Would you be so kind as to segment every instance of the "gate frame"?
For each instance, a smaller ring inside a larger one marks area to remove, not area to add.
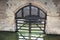
[[[16,14],[22,9],[30,5],[31,4],[32,4],[31,6],[33,6],[44,12],[45,16],[45,20],[46,20],[48,19],[47,18],[47,12],[43,10],[43,9],[39,7],[34,5],[33,4],[34,3],[29,3],[29,4],[24,6],[18,10],[15,14],[15,18],[16,28],[16,32],[18,32],[17,23],[16,19],[17,15]],[[45,22],[44,25],[44,34],[46,34],[45,30],[46,28],[46,21]]]

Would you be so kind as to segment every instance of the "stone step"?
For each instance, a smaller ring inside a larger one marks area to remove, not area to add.
[[[16,22],[20,24],[21,23],[26,23],[23,21],[18,21]]]
[[[43,31],[30,31],[33,32],[38,32],[43,33]]]
[[[40,33],[44,33],[44,31],[38,31],[34,30],[30,32],[37,33],[37,32]],[[20,32],[28,32],[29,34],[29,30],[17,30]]]
[[[36,21],[34,20],[29,20],[21,19],[17,19],[17,21]],[[42,20],[37,20],[40,21]]]
[[[45,29],[43,28],[31,28],[31,31],[43,31]],[[22,29],[19,28],[18,30],[29,30],[29,28],[20,28]]]
[[[21,27],[21,29],[29,29],[29,27]],[[33,29],[41,29],[37,27],[38,28],[30,28]]]
[[[31,39],[36,39],[38,37],[42,38],[43,37],[46,35],[30,35]],[[21,36],[19,35],[20,40],[22,38],[30,39],[29,38],[29,34],[27,37],[26,35],[28,34]]]
[[[22,39],[24,38],[18,40],[44,40],[44,38],[40,38],[34,39],[36,38],[30,39]]]
[[[21,27],[21,29],[20,28],[19,26],[18,29],[19,30],[25,30],[29,30],[29,27]],[[44,30],[44,28],[31,28],[31,30],[36,30],[41,31],[39,30]]]
[[[17,21],[18,24],[23,24],[27,22],[24,21]],[[37,24],[44,25],[45,22],[43,20],[42,22],[34,23]],[[32,24],[34,24],[33,22]],[[29,24],[29,23],[28,22],[28,24]]]
[[[46,35],[42,34],[35,34],[37,33],[33,34],[31,32],[30,38],[31,36],[31,40],[35,40],[38,39],[38,40],[44,37]],[[22,36],[23,35],[22,37],[20,33],[18,33],[19,37],[19,40],[22,40],[20,39],[25,40],[29,40],[29,32],[28,34],[26,33],[23,34],[22,32]],[[38,37],[40,38],[37,38]]]
[[[26,25],[22,24],[17,24],[18,27],[22,27],[20,26],[25,27],[29,27],[29,25],[25,24]],[[39,26],[35,25],[31,25],[31,27],[44,27],[44,25],[37,25]]]
[[[36,27],[38,26],[31,26],[31,28],[44,28],[43,24],[42,26]],[[18,27],[22,27],[27,28],[30,26],[19,26],[18,24]]]
[[[36,38],[35,37],[31,37],[31,40],[35,40]],[[26,40],[26,39],[29,40],[29,37],[24,37],[25,39]],[[23,37],[19,37],[20,40],[24,38]]]
[[[35,35],[43,34],[45,33],[35,32],[31,32],[31,34],[37,34]],[[18,34],[29,34],[29,32],[18,32]]]

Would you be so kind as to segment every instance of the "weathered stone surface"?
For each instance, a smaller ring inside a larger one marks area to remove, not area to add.
[[[6,12],[7,5],[6,4],[7,0],[1,0],[0,3],[0,19],[4,19],[8,17],[7,16],[5,12]]]
[[[12,16],[10,16],[12,15],[8,16],[11,12],[8,13],[6,10],[8,9],[8,5],[7,4],[8,0],[0,0],[0,31],[14,31],[15,30],[15,26],[12,24],[15,24],[11,21],[9,20],[12,20]]]
[[[47,20],[48,18],[46,26],[46,30],[45,30],[47,34],[60,34],[60,21],[59,17],[55,17],[49,16],[48,15]]]
[[[15,20],[15,13],[21,8],[29,4],[29,3],[33,3],[31,4],[34,5],[40,8],[45,12],[47,13],[47,18],[46,22],[47,21],[46,28],[45,32],[46,30],[46,34],[60,34],[60,1],[58,0],[59,1],[55,0],[0,0],[0,31],[15,31],[16,27],[15,23],[16,25]],[[57,5],[57,6],[56,7],[56,5]]]

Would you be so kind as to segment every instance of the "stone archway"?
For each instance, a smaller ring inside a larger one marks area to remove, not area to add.
[[[29,4],[30,3],[32,3],[32,5],[37,6],[37,7],[42,9],[46,14],[47,16],[48,9],[45,5],[37,1],[31,2],[33,1],[28,1],[24,0],[26,1],[22,1],[21,5],[17,7],[17,9],[13,12],[15,13],[20,9],[25,6]],[[24,2],[26,3],[23,3]]]
[[[32,3],[29,3],[30,4],[23,7],[19,10],[16,12],[15,19],[16,20],[16,28],[17,28],[18,34],[19,35],[19,40],[37,40],[40,39],[41,35],[43,40],[44,39],[42,35],[44,35],[45,32],[45,27],[46,27],[46,19],[47,19],[47,14],[41,9],[40,8],[34,5]],[[33,36],[34,34],[35,36]],[[26,38],[26,36],[28,37]],[[23,38],[21,39],[21,37]],[[35,37],[33,38],[33,37]],[[32,36],[33,36],[33,37]],[[35,38],[35,39],[34,39]]]
[[[27,5],[30,3],[32,3],[32,5],[34,5],[40,8],[45,12],[47,13],[48,11],[48,7],[41,3],[41,2],[36,1],[32,2],[34,1],[30,1],[24,0],[26,1],[22,1],[21,4],[22,5],[17,6],[15,10],[14,9],[15,14],[18,10]]]
[[[23,6],[28,5],[29,3],[31,3],[36,6],[38,7],[45,11],[44,12],[46,12],[47,13],[47,25],[46,25],[46,32],[47,34],[60,34],[60,30],[56,30],[59,29],[60,26],[59,14],[56,12],[57,10],[56,10],[56,7],[52,1],[52,0],[49,0],[47,1],[47,0],[45,0],[43,1],[43,0],[8,0],[4,5],[8,7],[5,9],[5,12],[3,13],[4,16],[4,13],[7,15],[7,17],[5,17],[5,19],[3,19],[1,18],[1,20],[0,20],[1,22],[0,22],[0,25],[1,27],[0,28],[1,31],[15,31],[16,28],[16,26],[15,26],[15,14],[19,9],[22,8]],[[3,23],[4,23],[4,26],[3,26]],[[7,24],[9,24],[8,26]],[[7,29],[7,28],[9,28]],[[53,30],[53,32],[52,31]],[[3,6],[3,5],[2,5]],[[3,8],[3,7],[2,7]],[[56,33],[57,32],[57,33]]]

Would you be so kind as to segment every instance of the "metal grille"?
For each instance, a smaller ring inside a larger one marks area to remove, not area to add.
[[[19,32],[17,32],[19,36],[19,40],[41,40],[39,39],[43,40],[43,38],[45,31],[46,22],[46,18],[47,14],[42,10],[39,8],[35,6],[30,3],[28,4],[30,5],[25,6],[19,10],[16,14],[16,18],[15,16],[16,20],[16,24],[17,30]]]

